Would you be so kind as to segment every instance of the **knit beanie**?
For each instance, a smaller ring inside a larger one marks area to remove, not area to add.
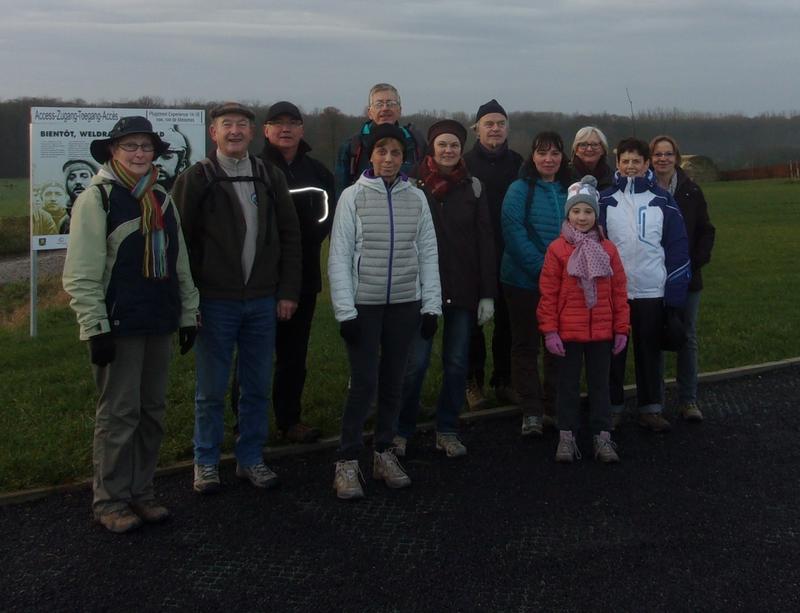
[[[501,114],[507,118],[508,116],[506,112],[502,106],[498,103],[496,99],[493,99],[480,106],[477,112],[476,116],[475,123],[479,122],[482,117],[487,114],[493,113],[497,113]]]
[[[429,129],[427,135],[428,146],[432,146],[435,139],[442,134],[451,134],[457,137],[463,150],[467,136],[467,132],[464,126],[458,121],[450,119],[445,119],[435,122]]]
[[[591,175],[586,175],[580,181],[570,185],[567,191],[567,198],[565,206],[565,217],[567,217],[570,209],[576,204],[581,203],[586,203],[592,208],[597,218],[599,217],[598,193],[596,188],[597,184],[597,180]]]
[[[394,124],[382,124],[378,125],[373,125],[367,138],[365,144],[365,153],[367,158],[370,158],[376,143],[381,140],[387,138],[391,138],[397,140],[401,145],[403,152],[403,157],[405,160],[405,136],[403,130],[398,126]]]

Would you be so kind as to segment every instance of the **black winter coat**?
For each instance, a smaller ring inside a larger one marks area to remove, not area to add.
[[[491,225],[486,189],[481,185],[480,196],[476,198],[472,177],[468,177],[452,188],[441,202],[434,199],[422,181],[417,182],[418,187],[425,192],[433,219],[437,239],[442,301],[443,306],[476,310],[480,298],[496,298],[497,282],[494,239]]]
[[[464,155],[464,160],[470,173],[481,181],[485,188],[493,232],[496,255],[496,266],[498,271],[504,248],[504,244],[501,223],[502,204],[509,185],[517,178],[523,159],[519,154],[505,146],[504,150],[498,155],[492,155],[476,141],[471,150]]]
[[[272,163],[283,172],[290,190],[306,187],[317,187],[326,191],[328,202],[328,216],[323,222],[319,221],[323,210],[321,193],[315,192],[291,193],[300,225],[302,253],[302,277],[301,294],[316,294],[322,290],[320,263],[321,245],[330,232],[333,220],[336,201],[335,197],[334,176],[321,162],[307,155],[312,148],[302,139],[297,153],[291,164],[287,164],[279,150],[266,140],[261,156],[264,160]]]
[[[686,227],[688,238],[692,272],[692,278],[689,285],[689,291],[700,291],[703,287],[701,268],[710,261],[715,238],[715,228],[710,221],[707,204],[702,191],[698,185],[688,177],[681,168],[677,168],[678,179],[674,197],[682,213]]]

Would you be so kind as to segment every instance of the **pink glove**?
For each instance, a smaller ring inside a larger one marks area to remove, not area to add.
[[[615,334],[613,347],[612,354],[616,356],[624,350],[627,344],[628,339],[627,335],[621,334]]]
[[[545,334],[545,346],[549,352],[555,355],[563,357],[565,356],[565,349],[562,341],[557,332],[550,332]]]

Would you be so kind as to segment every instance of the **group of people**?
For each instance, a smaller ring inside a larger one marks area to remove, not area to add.
[[[310,328],[321,286],[320,247],[330,233],[328,275],[333,309],[346,349],[351,371],[332,486],[340,499],[363,498],[363,428],[372,407],[375,414],[372,476],[395,489],[412,484],[401,461],[415,432],[421,392],[440,320],[442,324],[442,380],[437,403],[435,446],[450,458],[468,453],[457,431],[461,407],[484,408],[485,324],[494,319],[492,384],[499,402],[520,404],[523,436],[541,435],[547,425],[560,430],[556,461],[578,459],[580,371],[585,360],[594,456],[605,463],[619,460],[611,435],[621,416],[627,339],[632,328],[640,425],[663,432],[663,346],[669,336],[678,352],[680,413],[688,419],[703,419],[696,400],[699,268],[709,261],[714,235],[701,190],[681,171],[677,142],[665,135],[647,143],[627,138],[616,147],[617,172],[611,172],[607,139],[597,127],[579,129],[569,156],[558,133],[536,134],[526,159],[508,148],[509,116],[495,99],[480,106],[473,127],[478,141],[466,152],[467,128],[451,118],[435,122],[424,137],[410,125],[401,126],[401,99],[395,87],[381,82],[369,91],[366,124],[341,146],[334,175],[310,155],[299,108],[286,100],[272,105],[264,122],[265,145],[261,156],[248,153],[256,128],[252,110],[232,101],[211,109],[209,131],[216,150],[178,175],[169,191],[161,185],[155,160],[171,147],[143,117],[122,117],[106,138],[92,141],[91,154],[101,167],[74,204],[63,280],[89,351],[99,396],[93,447],[95,520],[113,532],[125,532],[170,515],[154,498],[153,479],[163,427],[171,335],[177,331],[181,353],[195,352],[194,490],[202,495],[220,491],[219,463],[224,431],[224,400],[233,373],[237,411],[236,475],[261,489],[277,486],[278,477],[264,462],[271,384],[277,426],[289,442],[316,441],[321,432],[300,419]],[[542,348],[544,369],[540,376],[537,360]]]

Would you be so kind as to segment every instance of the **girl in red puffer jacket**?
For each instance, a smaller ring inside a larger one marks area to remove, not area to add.
[[[597,223],[599,213],[596,180],[589,174],[568,189],[564,220],[560,236],[549,245],[539,280],[541,297],[537,310],[537,316],[547,349],[560,358],[557,393],[558,423],[560,438],[556,453],[556,462],[570,462],[581,457],[575,437],[580,421],[579,406],[581,363],[586,360],[586,375],[590,405],[590,425],[592,430],[594,457],[603,462],[618,462],[616,446],[611,440],[612,421],[609,394],[610,359],[626,346],[629,327],[629,311],[625,273],[617,250],[612,242],[606,239]]]

